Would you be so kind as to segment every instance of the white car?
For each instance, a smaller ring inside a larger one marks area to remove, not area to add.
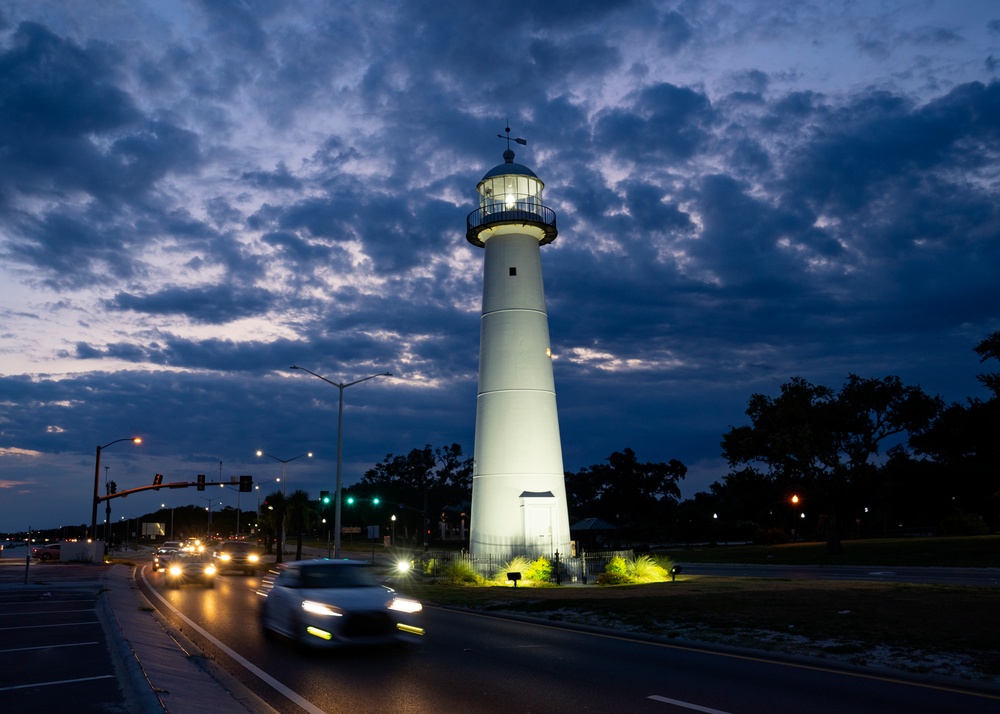
[[[383,645],[413,641],[424,634],[421,602],[400,595],[390,587],[379,583],[374,568],[362,561],[319,559],[279,564],[262,578],[258,594],[261,598],[261,625],[265,634],[278,633],[300,643],[320,647],[347,645]]]

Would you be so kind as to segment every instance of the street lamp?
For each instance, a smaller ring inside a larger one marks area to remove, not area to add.
[[[261,487],[269,483],[279,481],[280,483],[281,479],[279,478],[262,482],[256,485],[255,488],[257,491],[257,516],[259,519],[260,509],[260,491]]]
[[[240,521],[241,507],[240,503],[241,499],[241,492],[239,488],[234,488],[225,484],[220,483],[220,488],[228,488],[237,492],[237,505],[236,528],[236,535],[239,539],[240,531]]]
[[[173,541],[174,539],[174,508],[172,505],[171,510],[171,519],[170,540]],[[161,503],[161,508],[166,508],[165,503]]]
[[[208,514],[207,538],[211,540],[211,519],[212,513],[211,509],[213,501],[221,501],[221,498],[210,498],[202,497],[202,500],[205,500],[209,502],[209,506],[205,509],[208,511]]]
[[[275,481],[281,481],[282,485],[282,495],[286,495],[286,486],[287,482],[286,477],[286,469],[287,463],[303,457],[312,457],[314,453],[310,452],[293,457],[289,459],[281,459],[261,450],[256,450],[257,457],[266,456],[282,463],[282,477],[279,479],[275,479]]]
[[[257,457],[266,456],[282,463],[282,477],[275,480],[280,480],[282,484],[282,495],[285,496],[287,485],[286,471],[287,463],[303,457],[312,457],[314,453],[310,452],[293,457],[289,459],[281,459],[265,452],[259,449],[256,453]],[[285,538],[286,534],[285,529],[285,516],[283,512],[282,521],[282,534],[281,544],[279,548],[279,556],[284,552]]]
[[[97,511],[99,500],[99,476],[101,456],[102,450],[114,444],[124,441],[131,441],[136,444],[142,443],[141,437],[126,437],[117,439],[102,446],[98,445],[96,448],[96,458],[94,482],[94,490],[90,539],[96,538],[96,525]]]
[[[336,482],[334,539],[334,558],[341,558],[341,516],[342,494],[342,449],[343,417],[343,393],[346,388],[377,377],[392,377],[391,373],[382,373],[373,375],[347,383],[337,383],[302,367],[293,364],[290,369],[301,370],[339,389],[339,394],[337,452]]]

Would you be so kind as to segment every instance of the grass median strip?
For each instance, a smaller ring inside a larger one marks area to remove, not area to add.
[[[989,588],[831,581],[799,581],[768,579],[682,576],[675,582],[644,585],[528,588],[465,587],[440,583],[422,583],[406,590],[428,602],[492,612],[520,614],[561,622],[594,625],[664,637],[718,643],[774,651],[833,658],[861,665],[878,665],[1000,683],[1000,646],[995,633],[1000,632],[1000,608],[996,607],[997,591]]]

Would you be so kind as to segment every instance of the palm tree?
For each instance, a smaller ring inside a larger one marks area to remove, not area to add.
[[[303,531],[313,526],[318,519],[319,515],[315,504],[310,498],[309,494],[303,490],[296,490],[287,499],[288,524],[290,529],[296,533],[296,560],[302,560],[302,543]]]
[[[276,563],[283,562],[282,524],[287,508],[286,500],[280,491],[275,491],[266,497],[261,506],[259,517],[260,521],[265,525],[266,535],[266,552],[271,553],[271,535],[275,533],[277,541],[277,548]]]

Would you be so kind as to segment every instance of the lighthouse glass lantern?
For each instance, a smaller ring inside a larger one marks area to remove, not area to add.
[[[543,234],[540,240],[541,245],[552,242],[557,234],[555,212],[542,204],[543,182],[527,167],[513,162],[514,152],[509,149],[504,152],[505,163],[497,166],[486,174],[478,184],[479,208],[469,215],[467,223],[467,239],[475,245],[482,247],[486,237],[481,234],[492,226],[504,225],[533,224],[543,228]]]

